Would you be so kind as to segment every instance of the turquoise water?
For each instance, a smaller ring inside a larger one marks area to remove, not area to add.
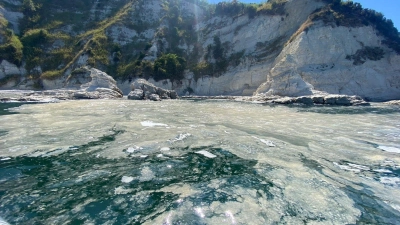
[[[0,103],[0,116],[5,115],[11,114],[15,114],[17,112],[12,112],[8,110],[8,109],[16,107],[23,105],[23,103]]]
[[[170,101],[160,102],[108,101],[71,101],[54,104],[24,105],[9,110],[0,117],[1,130],[0,153],[0,217],[12,224],[397,224],[400,219],[400,154],[399,150],[400,124],[398,108],[378,105],[371,107],[327,107],[311,108],[259,105],[222,101]],[[12,106],[0,104],[3,109]]]

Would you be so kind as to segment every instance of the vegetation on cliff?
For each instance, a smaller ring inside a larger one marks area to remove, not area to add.
[[[326,25],[352,27],[373,26],[384,39],[383,43],[394,50],[398,54],[400,54],[400,38],[399,33],[396,27],[395,28],[392,20],[385,18],[383,14],[374,10],[363,8],[361,4],[353,1],[329,0],[324,0],[322,1],[330,3],[321,9],[317,9],[314,13],[309,16],[309,18],[290,40],[292,40],[300,33],[305,30],[307,31],[313,24],[316,21],[323,21]]]
[[[3,43],[0,43],[0,62],[2,58],[18,66],[20,66],[22,62],[23,52],[22,53],[23,46],[19,39],[14,33],[11,29],[8,28],[8,21],[3,18],[0,18],[0,36],[3,37]]]
[[[160,0],[160,10],[153,21],[144,16],[150,10],[144,6],[150,1],[142,0],[114,0],[110,2],[106,0],[23,0],[20,6],[0,3],[4,7],[23,13],[24,17],[19,22],[20,32],[17,36],[10,28],[7,20],[0,18],[0,61],[4,59],[18,66],[24,66],[32,79],[53,79],[70,73],[82,58],[86,60],[85,64],[104,70],[115,78],[128,80],[137,77],[178,80],[183,78],[184,70],[189,69],[199,78],[205,75],[216,76],[223,74],[231,67],[237,66],[245,54],[245,51],[231,52],[231,43],[221,41],[217,34],[206,48],[197,43],[200,35],[196,27],[201,20],[187,11],[186,4],[195,4],[202,12],[201,19],[209,19],[215,17],[233,17],[248,16],[250,22],[258,16],[269,15],[286,17],[285,6],[288,0],[269,0],[261,4],[246,4],[236,0],[226,1],[213,5],[204,0],[184,0],[185,4],[179,0]],[[400,54],[400,37],[391,20],[387,19],[380,13],[367,9],[363,9],[360,4],[346,1],[334,0],[320,0],[328,5],[315,11],[297,33],[309,29],[315,21],[323,21],[326,25],[354,27],[372,25],[384,38],[385,44]],[[366,48],[348,58],[358,64],[367,59],[381,59],[382,53],[375,48]],[[131,33],[126,38],[126,43],[112,36],[112,28],[119,29],[120,26],[127,29],[121,33]],[[275,42],[267,43],[259,42],[255,48],[264,48],[273,49]],[[239,27],[235,32],[241,32]],[[380,56],[370,56],[376,53]]]

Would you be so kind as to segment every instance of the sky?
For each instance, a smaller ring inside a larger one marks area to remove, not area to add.
[[[354,2],[358,2],[365,8],[373,9],[374,10],[383,13],[383,14],[387,19],[391,19],[393,22],[396,28],[400,31],[400,0],[353,0]],[[239,0],[240,2],[247,3],[257,3],[266,2],[266,0]],[[220,0],[207,0],[211,3],[216,3],[221,2]],[[224,0],[227,1],[231,1],[229,0]]]

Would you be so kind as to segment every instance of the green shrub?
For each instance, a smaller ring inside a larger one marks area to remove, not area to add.
[[[228,61],[230,64],[230,65],[234,66],[238,66],[240,64],[241,60],[243,57],[245,53],[245,50],[242,50],[242,51],[234,53],[230,55]]]
[[[146,79],[150,78],[153,74],[153,65],[151,62],[147,61],[142,61],[140,55],[137,59],[132,61],[127,64],[122,63],[118,65],[114,71],[115,72],[112,72],[113,68],[109,66],[110,72],[109,74],[113,74],[114,77],[119,79],[126,80],[131,80],[136,77],[146,78]]]
[[[0,62],[3,58],[4,59],[18,66],[20,66],[22,61],[23,53],[23,46],[18,37],[13,34],[12,34],[8,41],[3,45],[0,45]]]
[[[25,33],[21,39],[22,42],[24,47],[23,50],[24,57],[26,62],[26,69],[29,71],[39,65],[43,62],[45,57],[43,49],[45,44],[49,41],[51,36],[50,35],[47,30],[39,29],[33,29],[35,30],[30,30]]]
[[[21,39],[22,42],[24,46],[25,47],[29,48],[30,47],[37,47],[46,43],[48,42],[51,37],[51,36],[47,30],[41,29],[33,29],[35,30],[30,30],[25,33]]]
[[[353,64],[356,65],[361,65],[365,63],[367,59],[368,60],[377,61],[382,59],[384,56],[384,50],[379,47],[374,47],[366,46],[361,49],[357,50],[357,51],[355,54],[346,56],[346,59],[351,60],[353,60]]]
[[[253,4],[250,5],[246,7],[246,12],[248,15],[249,19],[250,19],[254,18],[257,14],[257,5]]]
[[[139,71],[141,70],[140,65],[138,67],[138,61],[133,61],[128,64],[122,64],[117,67],[117,72],[116,76],[121,79],[126,80],[126,79],[136,77],[138,72]],[[140,61],[139,62],[141,65]]]
[[[4,17],[0,17],[0,28],[2,28],[2,30],[6,28],[8,26],[8,22]]]
[[[184,78],[184,71],[186,67],[186,60],[181,57],[179,57],[175,54],[164,54],[155,61],[154,66],[154,79],[156,80],[169,79],[172,81],[176,80],[180,80]]]
[[[222,16],[227,16],[232,17],[239,16],[244,14],[248,14],[248,16],[250,19],[255,17],[257,14],[257,5],[252,3],[248,4],[242,3],[236,0],[234,0],[230,2],[222,1],[224,2],[219,2],[215,7],[215,15]]]
[[[191,70],[194,74],[195,81],[202,77],[206,75],[212,75],[213,71],[213,65],[208,63],[209,62],[202,61],[204,62],[201,62],[192,67]]]
[[[65,65],[73,59],[73,51],[71,47],[66,47],[62,48],[56,49],[46,55],[45,63],[43,64],[42,69],[46,71],[47,70],[52,70],[57,68],[60,66]]]
[[[218,36],[214,36],[214,45],[212,46],[212,50],[213,56],[216,61],[221,60],[224,58],[224,54],[225,54],[224,48],[223,48],[219,37]]]
[[[260,5],[257,9],[257,13],[261,14],[272,15],[285,15],[286,13],[284,7],[287,1],[288,0],[268,0],[268,1]]]

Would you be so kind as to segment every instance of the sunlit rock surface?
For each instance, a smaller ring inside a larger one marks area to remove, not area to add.
[[[133,100],[146,100],[159,101],[162,99],[177,99],[178,97],[176,91],[172,90],[168,90],[158,87],[144,79],[138,79],[131,83],[131,90],[132,90],[128,95],[128,99]]]
[[[79,72],[76,73],[67,80],[65,87],[65,89],[57,89],[41,91],[28,91],[10,90],[0,91],[0,101],[8,102],[12,101],[27,102],[52,102],[60,100],[83,99],[118,99],[123,97],[122,91],[117,87],[116,82],[112,77],[101,71],[93,68],[92,69],[86,68],[81,68]]]
[[[318,91],[322,91],[331,94],[357,95],[370,100],[379,101],[396,99],[400,98],[399,80],[400,76],[398,72],[400,68],[400,56],[382,44],[383,37],[375,35],[376,31],[371,27],[359,27],[355,28],[343,27],[315,26],[308,31],[304,31],[295,38],[292,42],[288,43],[276,59],[276,63],[273,67],[268,75],[267,81],[258,88],[257,93],[266,93],[271,95],[294,96],[311,95]],[[385,53],[384,58],[379,60],[366,60],[361,64],[354,64],[354,61],[346,58],[364,47],[364,46],[381,48]]]

